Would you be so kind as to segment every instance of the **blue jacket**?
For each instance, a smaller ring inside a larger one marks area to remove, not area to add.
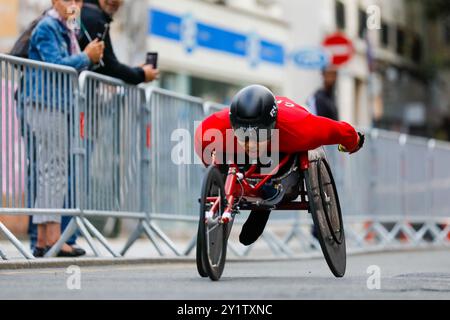
[[[47,16],[40,21],[33,32],[31,37],[29,51],[29,59],[73,67],[80,72],[89,67],[91,63],[86,53],[82,53],[77,55],[70,55],[70,40],[67,28],[59,21],[51,17]]]
[[[58,20],[49,16],[45,16],[38,24],[31,35],[29,50],[29,59],[39,61],[72,67],[79,72],[89,68],[92,63],[85,52],[75,55],[70,55],[70,40],[67,28]],[[31,76],[25,76],[22,80],[22,101],[26,106],[35,103],[43,104],[47,107],[51,106],[55,107],[59,110],[64,110],[68,109],[68,104],[76,98],[69,90],[70,86],[66,77],[55,76],[51,71],[33,69],[30,73]],[[57,90],[61,88],[64,90]]]

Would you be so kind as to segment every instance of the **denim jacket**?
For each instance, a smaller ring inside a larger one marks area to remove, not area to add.
[[[30,39],[29,54],[29,59],[39,61],[72,67],[79,72],[89,68],[91,62],[86,53],[82,53],[74,55],[70,55],[70,40],[67,28],[58,20],[49,16],[45,16],[39,23],[34,30]],[[22,80],[22,101],[23,105],[38,104],[63,110],[68,109],[70,103],[75,97],[68,96],[74,93],[69,92],[70,85],[67,78],[56,76],[51,72],[44,70],[34,69],[25,76]],[[62,87],[62,91],[57,89]]]
[[[29,52],[29,59],[73,67],[80,72],[88,68],[91,62],[86,53],[82,53],[75,55],[70,55],[70,41],[67,28],[60,22],[52,17],[47,16],[41,20],[33,32],[30,43]]]

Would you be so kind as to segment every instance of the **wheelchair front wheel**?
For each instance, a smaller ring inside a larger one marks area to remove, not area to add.
[[[197,251],[196,256],[198,273],[203,277],[210,277],[211,280],[215,281],[219,280],[223,272],[225,264],[229,231],[231,224],[223,224],[221,220],[225,207],[225,192],[223,179],[221,173],[215,166],[211,166],[207,171],[203,182],[200,201],[200,216],[197,239]]]

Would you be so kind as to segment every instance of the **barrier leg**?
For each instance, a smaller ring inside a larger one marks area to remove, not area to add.
[[[296,230],[296,235],[299,241],[301,247],[306,248],[306,251],[315,250],[321,250],[320,244],[318,240],[312,234],[310,230],[311,230],[312,225],[308,225],[308,232],[306,235],[300,228]]]
[[[292,250],[285,245],[282,241],[278,239],[272,231],[268,230],[266,230],[267,235],[271,238],[273,243],[279,248],[280,252],[284,252],[287,256],[291,257],[294,254]]]
[[[449,239],[450,233],[450,224],[448,224],[439,234],[438,240],[442,243],[450,243],[450,237]]]
[[[197,240],[197,234],[195,234],[189,242],[189,243],[183,254],[184,256],[188,256],[196,246]]]
[[[7,258],[5,254],[1,251],[1,248],[0,250],[0,256],[3,260],[7,260]]]
[[[299,228],[300,224],[299,219],[299,215],[297,214],[295,214],[295,221],[290,232],[287,235],[283,241],[284,245],[288,245],[290,241],[296,237],[298,228]]]
[[[363,235],[358,234],[353,228],[347,226],[345,229],[346,239],[349,243],[352,241],[356,243],[356,246],[361,247],[363,248],[367,233],[367,228],[365,231]],[[376,236],[373,238],[376,239]]]
[[[419,238],[416,231],[412,226],[410,223],[406,222],[405,224],[404,222],[402,229],[407,238],[410,238],[405,240],[409,241],[408,240],[413,242],[413,245],[416,246],[420,245],[421,241],[421,238]]]
[[[96,247],[92,237],[88,231],[87,230],[83,222],[80,217],[76,217],[74,218],[79,229],[81,233],[86,240],[96,256],[100,258],[101,254],[97,247]]]
[[[142,221],[140,220],[136,228],[131,235],[127,241],[124,247],[121,252],[120,251],[121,256],[125,256],[126,253],[129,249],[141,235],[143,232]]]
[[[243,254],[237,249],[233,243],[229,242],[228,244],[228,248],[229,248],[231,252],[233,252],[236,256],[241,257],[242,257]]]
[[[247,247],[246,247],[242,253],[242,256],[246,257],[250,254],[250,250],[251,251],[253,246],[252,245]]]
[[[421,227],[416,233],[415,236],[416,243],[422,242],[426,242],[427,241],[423,239],[425,235],[429,230],[429,223],[427,222],[428,223],[424,223]]]
[[[77,230],[77,225],[74,216],[62,234],[60,238],[45,255],[46,258],[51,257],[55,257],[62,247],[66,242]]]
[[[0,222],[0,230],[3,234],[16,248],[25,258],[30,260],[34,259],[34,257],[24,246],[6,227],[3,223]]]
[[[143,223],[142,222],[142,227],[144,232],[152,243],[160,256],[164,256],[164,254],[157,242],[154,235],[152,230],[147,224]]]
[[[181,254],[176,247],[176,245],[172,242],[168,236],[166,236],[162,230],[160,230],[158,226],[157,226],[152,222],[144,221],[143,223],[148,225],[148,227],[152,229],[161,239],[177,256],[181,256]]]
[[[114,257],[120,257],[120,254],[117,253],[111,248],[106,239],[90,222],[90,221],[85,218],[81,218],[84,223],[89,231],[94,235],[94,237],[98,239],[99,241],[110,254]]]
[[[297,218],[291,230],[285,238],[284,240],[280,241],[280,246],[282,243],[284,248],[285,247],[296,237],[299,241],[300,246],[306,251],[310,251],[311,249],[311,245],[315,249],[320,249],[320,245],[318,241],[310,234],[308,236],[304,234],[300,227],[301,227],[300,221]],[[311,226],[311,225],[308,224],[309,230]],[[292,252],[290,249],[288,251]]]
[[[295,227],[296,229],[295,225],[287,235],[283,241],[283,243],[287,245],[294,239],[296,235],[296,232]]]
[[[390,232],[386,230],[386,229],[382,224],[378,222],[374,222],[371,227],[378,237],[380,237],[380,243],[378,243],[382,246],[387,245],[394,241],[399,229],[399,225],[397,223]]]
[[[267,232],[264,232],[262,236],[262,238],[267,244],[273,253],[273,254],[277,256],[281,256],[282,255],[282,251],[279,249],[277,245],[273,243],[273,239],[271,238]]]
[[[403,234],[399,233],[402,231],[402,222],[397,222],[389,233],[388,237],[387,238],[387,244],[392,243],[398,244],[396,243],[400,242],[396,239],[398,235],[402,240]]]

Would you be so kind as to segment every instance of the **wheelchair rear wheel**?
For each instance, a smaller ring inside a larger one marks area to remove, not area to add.
[[[305,173],[305,177],[308,193],[309,205],[317,235],[323,253],[329,267],[333,274],[337,277],[343,277],[346,269],[346,249],[345,236],[341,209],[337,191],[330,167],[326,159],[321,158],[311,162],[310,167]]]

